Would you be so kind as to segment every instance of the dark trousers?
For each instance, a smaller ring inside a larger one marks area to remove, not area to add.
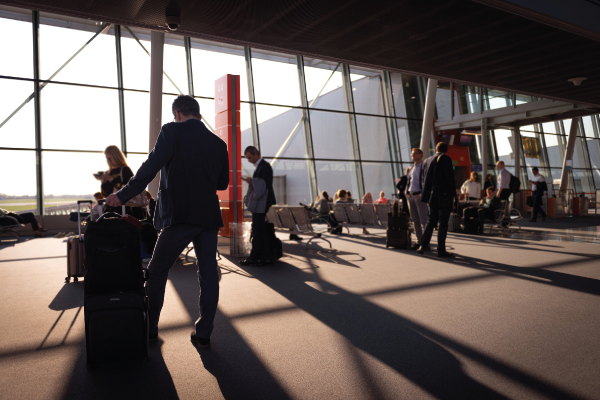
[[[429,217],[421,241],[421,246],[425,247],[429,245],[434,229],[439,221],[438,234],[438,253],[445,253],[445,243],[447,235],[449,217],[450,219],[451,208],[439,208],[436,206],[429,206]]]
[[[32,227],[33,230],[36,231],[41,229],[41,227],[34,214],[32,213],[26,213],[18,214],[10,212],[5,215],[15,218],[20,224],[25,224],[30,223]]]
[[[496,223],[495,218],[495,214],[493,210],[489,208],[486,208],[482,207],[477,209],[480,226],[481,233],[483,230],[485,219],[488,219]]]
[[[271,260],[271,255],[270,242],[266,230],[266,213],[252,213],[252,248],[250,256],[250,259],[257,261]]]
[[[532,192],[533,207],[532,214],[532,219],[536,219],[539,213],[542,217],[546,217],[546,214],[542,208],[542,203],[543,191],[538,194],[538,190]]]
[[[511,188],[506,188],[508,189],[503,189],[500,195],[500,200],[507,200],[507,202],[509,198],[512,193],[510,189]]]
[[[209,229],[189,224],[176,224],[162,230],[157,240],[153,255],[148,267],[149,279],[148,283],[149,305],[149,335],[156,335],[158,331],[158,324],[163,303],[168,272],[184,249],[192,242],[196,256],[198,271],[198,279],[200,287],[199,306],[199,317],[195,324],[196,335],[205,338],[209,338],[213,329],[213,325],[219,298],[219,277],[216,256],[218,235],[218,229]]]

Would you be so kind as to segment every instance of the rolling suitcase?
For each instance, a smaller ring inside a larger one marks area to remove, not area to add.
[[[148,357],[148,299],[145,289],[137,292],[128,292],[86,295],[84,301],[84,308],[87,366],[91,367],[97,363]]]
[[[266,223],[266,228],[267,236],[269,237],[269,241],[271,249],[271,253],[272,261],[275,261],[279,259],[283,256],[282,244],[281,240],[276,237],[275,233],[274,224],[270,223]]]
[[[460,225],[461,227],[461,218],[459,214],[455,213],[451,213],[450,216],[448,224],[448,232],[460,232],[461,230]]]
[[[81,226],[82,226],[82,220],[81,205],[86,203],[93,204],[91,200],[77,200],[78,210],[77,214],[78,228],[78,236],[67,238],[67,275],[65,279],[65,283],[69,283],[72,277],[74,282],[78,282],[78,278],[85,276],[85,264],[84,260],[85,256],[84,243]]]
[[[386,229],[386,248],[391,247],[402,249],[407,249],[411,247],[411,238],[410,231],[407,229],[398,230],[392,229]]]

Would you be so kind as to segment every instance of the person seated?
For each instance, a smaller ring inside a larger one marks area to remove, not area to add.
[[[335,202],[336,203],[348,203],[347,198],[347,191],[343,189],[340,189],[336,194],[338,198]]]
[[[478,174],[475,172],[471,172],[470,177],[467,181],[464,182],[460,190],[460,199],[473,200],[479,200],[481,197],[481,185],[478,180]]]
[[[93,193],[95,194],[93,195],[96,201],[96,204],[98,204],[98,201],[103,199],[105,198],[102,194],[101,192],[95,192],[97,193]]]
[[[0,217],[6,216],[16,219],[19,224],[25,224],[30,223],[34,232],[34,237],[45,237],[44,232],[48,231],[42,227],[36,219],[34,214],[30,212],[18,214],[0,208]]]
[[[478,214],[480,225],[480,231],[483,232],[483,228],[484,222],[486,218],[494,222],[495,222],[495,211],[501,208],[502,206],[501,200],[495,196],[495,189],[489,186],[486,191],[486,196],[479,202],[480,206],[478,210]]]
[[[346,202],[349,203],[354,203],[355,201],[356,200],[352,198],[352,195],[350,191],[347,191],[347,195]]]
[[[373,198],[371,193],[369,192],[368,192],[363,196],[362,203],[363,204],[373,204]],[[365,228],[363,228],[363,234],[370,234],[370,232]]]
[[[382,190],[380,193],[380,197],[375,201],[375,204],[386,204],[390,202],[385,198],[385,194]]]

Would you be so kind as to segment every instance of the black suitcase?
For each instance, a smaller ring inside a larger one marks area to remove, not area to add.
[[[448,232],[460,232],[461,230],[461,218],[459,214],[455,213],[451,213],[450,216],[448,224]]]
[[[140,291],[144,286],[144,276],[141,256],[140,241],[140,234],[138,228],[130,223],[121,219],[119,214],[113,213],[106,213],[97,220],[89,223],[84,236],[86,259],[85,293],[90,294],[99,294],[126,291]]]
[[[389,229],[389,227],[386,231],[386,248],[391,247],[402,249],[407,249],[411,247],[411,238],[410,231],[407,229],[398,230],[394,229]]]
[[[86,353],[88,368],[98,363],[119,360],[143,358],[148,357],[148,298],[144,289],[137,292],[97,294],[86,294],[84,300],[85,331],[86,337]]]
[[[387,228],[394,230],[409,230],[409,217],[408,213],[401,212],[395,214],[391,212],[388,215],[388,224]]]
[[[272,261],[275,261],[279,259],[283,256],[282,243],[280,239],[279,240],[275,234],[274,224],[270,223],[266,223],[266,229],[267,235],[269,239],[271,250]]]

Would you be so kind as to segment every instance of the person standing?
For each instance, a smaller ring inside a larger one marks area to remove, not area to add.
[[[487,194],[487,189],[490,187],[495,190],[496,188],[496,184],[494,180],[494,178],[492,174],[487,174],[484,184],[483,189]]]
[[[262,159],[259,150],[253,146],[249,146],[245,149],[244,154],[247,160],[255,165],[255,170],[252,178],[246,177],[240,178],[249,183],[253,179],[259,178],[265,181],[267,193],[265,213],[252,213],[252,248],[250,256],[246,259],[240,262],[241,265],[268,265],[272,264],[272,258],[270,244],[266,229],[266,214],[271,206],[276,204],[273,188],[273,171],[271,166],[266,160]]]
[[[421,202],[423,182],[423,165],[422,161],[423,153],[419,148],[413,148],[411,154],[414,163],[412,167],[407,168],[406,198],[408,203],[408,209],[415,228],[415,233],[417,237],[417,242],[414,246],[413,249],[419,248],[423,234],[423,231],[427,223],[429,210],[426,203]]]
[[[542,221],[545,221],[547,216],[543,209],[541,208],[543,195],[546,190],[547,192],[547,185],[545,181],[545,177],[539,173],[538,167],[535,167],[531,170],[534,176],[531,180],[532,184],[532,198],[533,202],[532,217],[529,221],[532,222],[537,222],[537,215],[541,213]]]
[[[448,145],[444,142],[439,142],[436,147],[436,154],[426,159],[422,164],[424,180],[420,201],[429,205],[429,217],[421,241],[420,246],[417,250],[418,254],[423,254],[428,248],[433,232],[439,221],[437,256],[443,258],[453,257],[453,254],[446,251],[445,244],[448,228],[448,223],[455,196],[456,187],[452,162],[451,158],[445,154],[448,149]]]
[[[478,180],[478,176],[477,172],[471,172],[470,177],[467,181],[465,181],[461,187],[461,195],[467,200],[479,200],[481,197],[481,185]]]
[[[501,200],[508,200],[510,196],[511,192],[510,187],[510,183],[512,175],[505,167],[505,163],[502,161],[498,161],[496,165],[499,172],[498,177],[498,190],[496,196]]]
[[[172,110],[176,122],[164,124],[154,147],[133,178],[121,190],[105,199],[108,206],[117,207],[142,192],[160,170],[160,183],[154,220],[154,228],[161,231],[148,267],[148,289],[150,301],[149,312],[149,340],[158,340],[158,323],[163,303],[168,272],[184,249],[192,242],[196,253],[200,291],[199,304],[200,314],[190,338],[192,342],[200,347],[210,347],[210,339],[219,298],[219,276],[216,258],[218,229],[223,226],[217,190],[227,190],[229,182],[229,163],[227,145],[217,136],[208,130],[202,121],[198,102],[190,96],[180,95],[173,101]]]

